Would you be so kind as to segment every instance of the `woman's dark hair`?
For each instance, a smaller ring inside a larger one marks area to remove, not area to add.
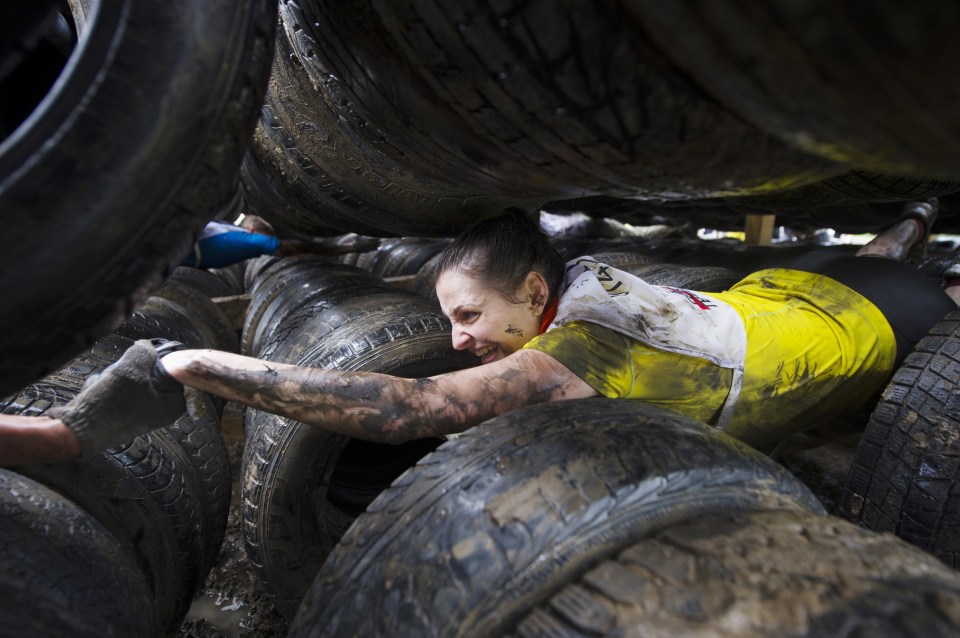
[[[507,298],[515,301],[515,295],[529,272],[534,271],[539,272],[547,282],[551,295],[557,294],[563,280],[565,266],[562,257],[549,243],[549,239],[533,216],[518,208],[508,208],[499,216],[474,223],[464,231],[443,251],[438,259],[434,275],[435,279],[449,270],[458,270],[478,279],[498,290]]]

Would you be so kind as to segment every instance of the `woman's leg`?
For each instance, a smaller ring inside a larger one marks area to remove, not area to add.
[[[917,342],[928,334],[929,330],[947,314],[957,308],[957,302],[945,293],[940,281],[925,275],[915,268],[905,263],[891,260],[849,256],[833,260],[829,265],[818,272],[846,285],[868,299],[881,311],[893,330],[897,340],[897,365],[911,352]]]
[[[857,251],[857,256],[875,256],[900,261],[905,261],[912,247],[921,242],[925,245],[928,240],[931,229],[936,219],[939,207],[938,199],[932,199],[927,201],[910,202],[906,204],[900,221],[879,234],[872,240]]]

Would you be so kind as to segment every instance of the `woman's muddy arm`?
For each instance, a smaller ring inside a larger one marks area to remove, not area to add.
[[[548,356],[534,351],[523,351],[492,364],[422,379],[410,379],[369,372],[334,371],[265,361],[226,352],[207,350],[186,350],[172,353],[163,358],[162,364],[169,374],[184,384],[248,406],[311,424],[333,432],[361,439],[395,444],[414,439],[459,432],[499,414],[530,404],[593,395],[593,390]]]

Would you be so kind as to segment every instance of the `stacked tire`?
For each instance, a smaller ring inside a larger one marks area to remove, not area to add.
[[[96,338],[112,333],[137,305],[141,304],[188,253],[197,231],[236,195],[237,171],[254,127],[270,70],[277,17],[277,0],[145,3],[134,0],[111,1],[21,2],[4,4],[2,31],[20,34],[0,47],[0,136],[0,203],[10,237],[16,237],[0,255],[0,295],[5,300],[0,319],[0,393],[7,394],[48,374],[91,345]],[[59,50],[60,66],[44,86],[35,86],[47,66],[34,55],[42,48]]]
[[[771,459],[698,422],[652,406],[608,399],[586,399],[529,407],[490,420],[444,444],[397,479],[359,517],[327,559],[300,606],[289,636],[415,635],[420,636],[593,636],[597,635],[816,636],[863,632],[910,636],[953,636],[960,627],[954,611],[960,600],[960,575],[934,558],[892,536],[875,534],[828,515],[806,487]]]
[[[354,520],[393,479],[442,442],[438,439],[420,440],[397,446],[377,444],[326,432],[291,419],[249,409],[244,414],[246,437],[242,467],[242,513],[247,556],[279,609],[290,618],[327,555]],[[261,270],[251,289],[251,301],[242,338],[245,352],[269,362],[282,362],[328,369],[379,372],[401,376],[424,377],[466,367],[474,362],[451,349],[449,323],[434,302],[392,286],[361,268],[304,258],[285,258]]]
[[[871,530],[892,533],[927,551],[954,568],[960,567],[960,402],[957,380],[960,373],[960,310],[948,315],[921,340],[894,375],[871,414],[854,456],[841,505],[841,515]]]
[[[384,235],[449,236],[477,217],[491,216],[506,207],[562,209],[572,200],[580,210],[614,208],[648,217],[736,223],[750,212],[773,212],[842,229],[875,229],[889,222],[889,211],[874,205],[940,196],[960,189],[956,168],[960,162],[950,134],[960,131],[957,88],[944,80],[960,53],[952,34],[960,24],[960,16],[952,5],[908,7],[892,0],[840,10],[823,0],[798,9],[784,0],[759,9],[740,0],[725,0],[709,7],[662,7],[659,2],[501,2],[495,5],[441,0],[428,6],[281,0],[277,55],[262,114],[242,170],[244,191],[251,205],[280,225],[320,234],[351,231]]]
[[[56,606],[50,630],[76,631],[76,635],[129,635],[158,636],[168,634],[180,626],[198,589],[216,561],[226,528],[231,492],[231,471],[220,423],[221,403],[204,393],[187,390],[188,413],[169,426],[144,434],[118,447],[75,461],[18,465],[7,469],[4,499],[36,503],[33,525],[43,533],[11,535],[0,569],[13,574],[22,558],[37,552],[37,580],[26,580],[24,587],[41,587],[40,604]],[[171,278],[160,288],[165,297],[151,296],[115,333],[107,335],[52,374],[0,402],[3,413],[39,416],[52,406],[65,404],[79,392],[86,380],[117,360],[136,338],[163,338],[180,340],[192,347],[229,347],[229,335],[218,331],[221,312],[202,291]],[[32,589],[23,589],[2,603],[4,618],[36,612],[13,607]],[[76,580],[91,575],[103,599],[83,598],[90,584]],[[99,562],[86,556],[95,550],[108,564],[84,567],[84,562]],[[46,557],[67,556],[59,567],[53,558]],[[233,351],[237,351],[237,335],[233,332]],[[110,611],[120,604],[125,607],[117,613]]]

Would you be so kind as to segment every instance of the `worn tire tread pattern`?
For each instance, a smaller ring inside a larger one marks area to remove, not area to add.
[[[842,515],[870,529],[891,532],[937,556],[949,565],[960,568],[960,412],[960,392],[956,381],[960,378],[960,314],[959,310],[949,314],[922,339],[894,375],[873,412],[857,447],[841,506]]]

